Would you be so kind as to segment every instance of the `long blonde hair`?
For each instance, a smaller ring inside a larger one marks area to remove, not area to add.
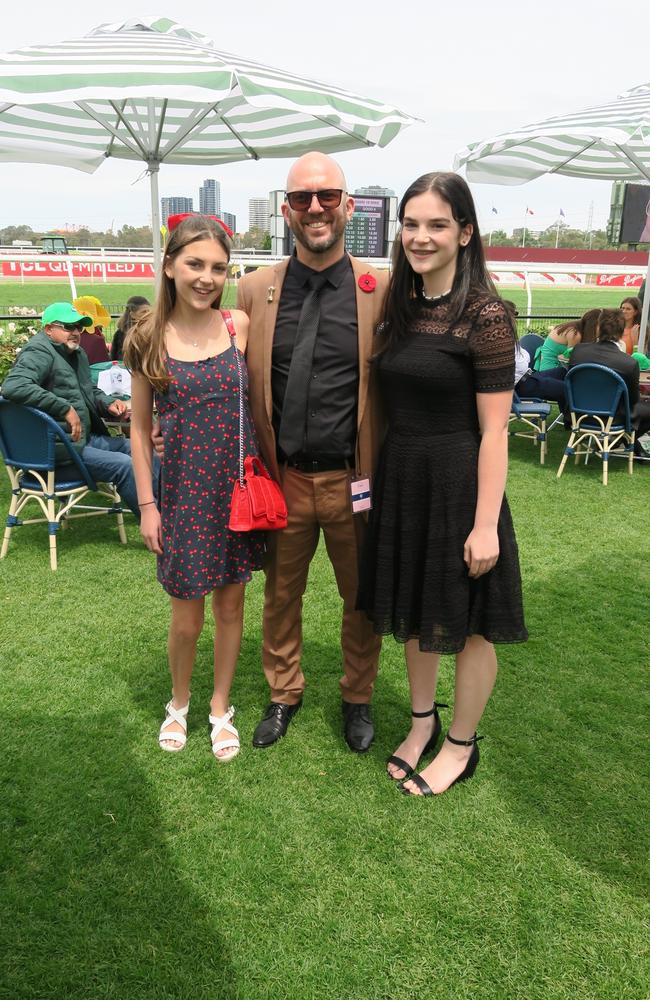
[[[231,250],[231,242],[223,228],[212,218],[198,214],[183,219],[170,235],[164,252],[158,289],[154,306],[150,309],[144,309],[126,336],[124,347],[124,363],[129,370],[143,375],[157,392],[165,392],[170,382],[170,378],[166,363],[165,330],[176,301],[176,290],[174,281],[166,275],[165,268],[183,248],[199,240],[212,239],[223,247],[229,262]],[[221,294],[212,304],[213,309],[220,308]]]

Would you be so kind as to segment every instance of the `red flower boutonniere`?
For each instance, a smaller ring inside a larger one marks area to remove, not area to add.
[[[370,293],[374,291],[377,283],[375,278],[369,272],[360,276],[358,280],[358,284],[361,290],[366,293]]]

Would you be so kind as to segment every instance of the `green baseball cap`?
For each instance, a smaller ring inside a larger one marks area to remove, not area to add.
[[[70,303],[64,302],[55,302],[47,307],[42,314],[42,327],[55,322],[65,324],[79,324],[85,327],[93,326],[94,322],[90,316],[79,313]]]

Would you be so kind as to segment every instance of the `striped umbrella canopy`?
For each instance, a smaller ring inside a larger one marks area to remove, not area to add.
[[[471,143],[455,155],[454,169],[465,166],[468,182],[510,185],[522,184],[546,174],[556,173],[583,179],[650,181],[650,82],[627,91],[610,103],[546,119],[485,141]],[[645,295],[639,347],[643,348],[650,304],[650,291]],[[650,255],[645,288],[650,277]]]
[[[337,87],[303,78],[216,50],[211,40],[164,17],[146,17],[97,26],[88,36],[51,45],[35,45],[0,56],[0,161],[35,162],[64,165],[93,173],[107,157],[143,161],[151,178],[152,219],[156,265],[160,260],[159,207],[157,175],[161,163],[211,164],[268,157],[294,157],[310,150],[331,152],[389,143],[404,127],[418,120],[383,103],[351,94]]]

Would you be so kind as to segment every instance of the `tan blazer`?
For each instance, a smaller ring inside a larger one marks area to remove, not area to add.
[[[271,370],[273,339],[282,287],[288,265],[288,258],[275,266],[262,267],[240,279],[236,306],[246,312],[250,320],[247,354],[250,404],[262,455],[273,476],[279,479],[275,436],[272,425],[272,401]],[[379,322],[388,283],[388,272],[369,267],[350,256],[355,279],[358,332],[359,374],[359,389],[357,419],[356,476],[368,476],[374,471],[384,432],[384,421],[376,384],[376,373],[370,369],[369,359],[376,350],[375,331]],[[369,273],[376,279],[376,288],[370,292],[363,292],[358,283],[359,277]]]

